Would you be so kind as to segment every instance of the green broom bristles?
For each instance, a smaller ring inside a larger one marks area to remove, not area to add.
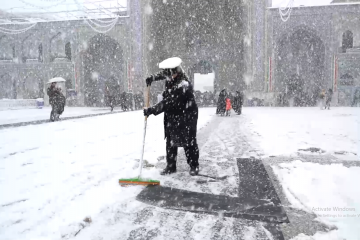
[[[160,181],[156,180],[140,178],[126,178],[122,179],[119,179],[119,183],[122,185],[160,185]]]

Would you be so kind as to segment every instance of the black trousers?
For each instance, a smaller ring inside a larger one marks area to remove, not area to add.
[[[50,121],[54,121],[58,120],[56,118],[56,114],[59,115],[61,115],[62,114],[64,110],[64,106],[60,106],[56,104],[52,104],[52,106],[51,104],[52,110],[50,114]]]
[[[187,160],[187,162],[190,166],[191,167],[198,167],[199,165],[198,161],[199,157],[199,151],[198,146],[196,140],[196,138],[197,137],[193,138],[183,147],[184,149]],[[167,138],[166,143],[166,154],[167,152],[166,158],[168,167],[176,169],[176,161],[177,159],[178,147],[174,146],[172,146],[171,141],[171,139]]]

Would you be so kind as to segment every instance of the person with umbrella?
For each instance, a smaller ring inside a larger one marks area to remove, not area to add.
[[[49,97],[49,102],[52,108],[52,110],[50,116],[50,120],[51,122],[58,121],[61,114],[63,113],[66,101],[66,99],[62,92],[61,88],[56,86],[57,82],[65,82],[65,79],[59,77],[57,78],[53,78],[47,83],[51,85],[47,88],[47,94]]]

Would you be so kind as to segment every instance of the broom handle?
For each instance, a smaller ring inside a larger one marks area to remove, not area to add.
[[[147,116],[145,116],[144,127],[143,136],[143,140],[141,156],[140,162],[139,177],[137,178],[141,178],[141,176],[143,165],[143,159],[145,143],[146,132],[147,122]],[[150,86],[147,87],[147,92],[145,98],[145,104],[146,108],[148,108],[150,104],[149,101],[150,90]]]

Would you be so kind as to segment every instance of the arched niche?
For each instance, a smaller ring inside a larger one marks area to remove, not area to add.
[[[5,35],[1,35],[3,36],[0,36],[0,61],[7,61],[11,62],[14,60],[15,56],[15,45],[13,39]]]
[[[41,40],[33,34],[29,34],[29,35],[25,37],[22,41],[21,45],[22,59],[22,63],[37,62],[42,62],[43,60],[43,46]]]

